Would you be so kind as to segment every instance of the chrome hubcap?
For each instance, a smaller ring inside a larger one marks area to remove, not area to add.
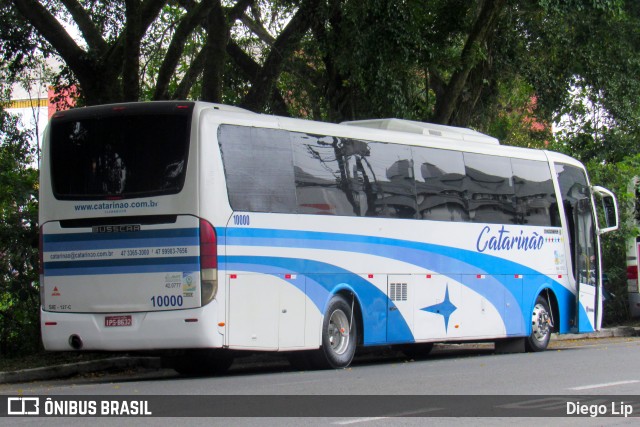
[[[533,335],[535,339],[541,342],[545,341],[550,333],[550,317],[548,312],[545,307],[541,304],[536,304],[533,311],[532,318],[532,329]]]
[[[334,353],[339,354],[343,354],[347,349],[349,342],[350,327],[348,319],[345,313],[341,310],[336,310],[331,315],[328,327],[328,332],[329,344]]]

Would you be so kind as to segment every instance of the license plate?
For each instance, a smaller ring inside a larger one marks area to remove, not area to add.
[[[106,316],[105,319],[105,324],[104,322],[105,327],[124,327],[132,325],[132,315],[122,315],[120,316]]]

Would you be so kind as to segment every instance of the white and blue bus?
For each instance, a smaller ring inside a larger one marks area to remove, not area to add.
[[[571,157],[552,152],[501,146],[496,139],[471,130],[396,119],[360,121],[332,124],[257,114],[234,107],[197,102],[156,102],[98,106],[56,113],[47,128],[40,184],[42,335],[46,350],[158,351],[173,355],[178,372],[214,372],[228,367],[232,355],[242,351],[282,351],[297,355],[319,367],[341,368],[350,365],[357,346],[401,346],[409,351],[427,352],[435,342],[490,341],[518,350],[545,350],[551,333],[586,332],[599,329],[602,315],[600,234],[617,228],[615,197],[605,189],[590,186],[584,166]],[[593,199],[596,193],[605,200],[607,224],[599,225]]]

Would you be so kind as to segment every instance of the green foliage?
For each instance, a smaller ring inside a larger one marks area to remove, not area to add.
[[[590,87],[580,87],[576,85],[573,95],[563,110],[563,115],[556,138],[555,149],[568,153],[585,161],[594,160],[609,163],[615,163],[623,161],[627,157],[640,152],[640,130],[636,122],[632,123],[627,119],[635,113],[628,111],[622,115],[617,115],[605,107],[603,91],[596,91]]]
[[[149,28],[147,35],[142,41],[141,52],[142,59],[141,70],[141,100],[152,100],[154,95],[156,79],[177,26],[186,13],[177,3],[169,2],[162,9],[158,17]],[[204,45],[202,30],[198,29],[187,42],[184,61],[180,63],[169,84],[169,93],[174,93],[182,77],[187,70],[188,64],[192,63],[198,50]]]
[[[24,27],[21,23],[20,15],[10,2],[2,1],[0,4],[0,69],[3,79],[15,79],[23,70],[31,65],[30,61],[31,55],[37,48],[39,43],[38,37],[31,27]]]
[[[79,1],[73,14],[69,11],[74,2],[39,1],[44,10],[35,14],[24,0],[11,0],[0,5],[0,66],[11,79],[38,54],[58,55],[65,65],[57,82],[63,86],[77,85],[81,95],[78,105],[106,102],[176,98],[205,99],[234,104],[261,111],[333,121],[379,117],[394,117],[459,125],[492,133],[508,144],[539,147],[549,140],[550,123],[561,116],[570,117],[581,129],[563,139],[583,159],[596,155],[608,161],[620,161],[631,147],[623,144],[626,134],[637,132],[640,91],[640,2],[619,0],[518,0],[474,1],[452,0],[419,1],[257,0],[171,2],[167,1],[121,2]],[[590,139],[597,123],[583,122],[569,91],[574,89],[587,93],[610,115],[613,126],[598,127],[598,138]],[[47,33],[47,18],[80,25],[84,42],[71,44],[57,31]],[[228,32],[213,40],[210,33],[219,27],[208,22],[228,24]],[[546,131],[532,131],[531,121],[546,125]],[[287,25],[302,16],[297,29],[287,32]],[[138,19],[145,18],[144,28],[134,28]],[[125,59],[138,55],[139,61]]]
[[[29,132],[19,130],[17,119],[0,110],[0,299],[0,355],[12,355],[37,350],[40,345],[39,321],[38,254],[37,247],[38,231],[38,203],[37,199],[38,185],[38,172],[29,165],[33,159],[33,150],[29,145]]]
[[[629,186],[633,177],[640,176],[640,153],[616,163],[604,163],[593,160],[587,163],[587,165],[592,183],[606,187],[615,193],[618,201],[620,229],[614,232],[602,235],[603,270],[609,280],[605,288],[614,296],[605,302],[605,312],[604,323],[610,325],[619,324],[629,317],[627,293],[626,266],[626,244],[629,238],[637,236],[639,231],[633,219],[635,194],[629,191]]]
[[[490,107],[486,107],[484,122],[478,122],[483,131],[499,139],[502,144],[530,148],[545,149],[552,139],[551,128],[548,123],[539,120],[537,99],[533,87],[521,78],[498,83],[496,88],[495,99]]]

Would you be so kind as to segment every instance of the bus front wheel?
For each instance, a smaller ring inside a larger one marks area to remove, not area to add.
[[[332,368],[336,369],[345,368],[350,365],[355,354],[357,339],[357,323],[353,317],[352,305],[342,296],[336,295],[328,303],[323,322],[322,331],[322,346],[315,355],[314,360],[314,364],[319,368]]]
[[[526,339],[525,344],[526,350],[530,352],[535,352],[544,351],[547,347],[549,343],[552,331],[551,312],[547,301],[543,296],[538,296],[532,311],[531,322],[532,327],[530,336]]]

